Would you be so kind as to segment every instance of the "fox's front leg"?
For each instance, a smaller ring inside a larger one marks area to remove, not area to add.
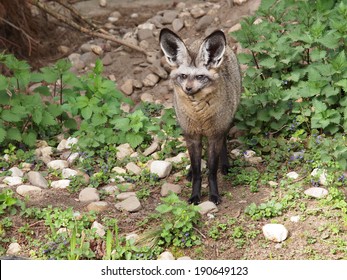
[[[185,135],[185,137],[190,158],[191,164],[192,191],[192,194],[188,201],[190,203],[192,203],[196,205],[200,203],[201,193],[201,163],[202,147],[202,143],[201,136],[193,135]]]
[[[209,194],[210,199],[213,203],[217,204],[221,203],[221,199],[219,194],[217,180],[217,174],[220,156],[220,154],[223,148],[224,142],[225,137],[223,135],[221,136],[216,136],[212,138],[208,139],[209,140],[208,159],[208,167],[209,173],[208,177],[209,185],[210,196]]]

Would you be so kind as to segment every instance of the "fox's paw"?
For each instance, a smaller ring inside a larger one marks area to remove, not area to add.
[[[224,175],[228,175],[229,171],[231,167],[230,165],[222,165],[220,169],[220,170],[223,176]]]
[[[220,196],[218,195],[210,195],[209,200],[215,204],[217,205],[221,203],[222,202]]]
[[[197,195],[193,195],[188,199],[188,203],[192,204],[197,205],[200,203],[200,197]]]

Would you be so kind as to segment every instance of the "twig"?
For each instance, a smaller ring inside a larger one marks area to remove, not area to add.
[[[37,0],[31,0],[31,4],[39,8],[52,16],[60,21],[77,30],[81,32],[89,35],[93,37],[97,37],[117,43],[125,46],[142,53],[147,55],[147,52],[143,49],[139,47],[117,38],[109,34],[101,33],[106,31],[97,32],[93,31],[81,26],[78,24],[68,19],[62,15],[54,11],[49,8],[44,4]]]
[[[198,229],[194,227],[192,228],[197,231],[205,240],[206,238],[206,236]]]

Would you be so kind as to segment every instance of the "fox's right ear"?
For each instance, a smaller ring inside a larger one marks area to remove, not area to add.
[[[180,37],[170,30],[166,28],[163,28],[160,33],[159,40],[160,42],[160,46],[164,54],[169,65],[173,67],[177,67],[182,64],[188,63],[189,56],[188,53],[187,49]]]

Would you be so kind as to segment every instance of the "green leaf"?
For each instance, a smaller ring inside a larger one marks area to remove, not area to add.
[[[47,111],[43,111],[41,125],[44,126],[53,126],[57,124],[57,122],[53,116]]]
[[[6,90],[8,87],[8,82],[6,78],[7,77],[5,77],[2,75],[0,75],[0,91],[2,90]]]
[[[51,103],[47,106],[47,110],[54,118],[62,114],[63,112],[63,110],[61,106],[60,105]]]
[[[276,59],[272,58],[267,58],[259,62],[259,65],[263,66],[263,67],[271,69],[276,67]]]
[[[2,143],[5,139],[7,134],[4,128],[0,127],[0,143]]]
[[[69,119],[68,119],[64,121],[64,125],[66,128],[76,130],[78,127],[76,120],[72,118],[71,118]]]
[[[36,142],[37,136],[35,132],[32,131],[28,133],[24,133],[22,137],[23,139],[24,144],[25,144],[29,146],[34,146]]]
[[[114,124],[114,128],[122,131],[123,132],[127,132],[131,129],[130,124],[130,120],[127,118],[118,118],[113,120],[109,123]]]
[[[22,140],[22,136],[21,133],[18,128],[9,128],[7,131],[7,138],[11,140],[14,140],[20,142]]]
[[[339,45],[339,37],[334,33],[329,33],[327,34],[321,38],[317,39],[316,41],[323,45],[323,46],[328,48],[333,49],[337,48]]]
[[[42,112],[39,108],[35,108],[37,109],[32,112],[32,117],[33,121],[37,124],[40,124],[42,120]]]
[[[314,99],[313,102],[314,111],[317,113],[323,112],[327,110],[327,105],[321,101],[320,101],[316,99]]]
[[[92,124],[95,126],[97,126],[105,124],[107,121],[107,117],[103,114],[100,112],[96,112],[98,113],[94,113],[92,117]]]
[[[2,119],[8,122],[19,122],[21,120],[21,116],[12,112],[11,108],[10,110],[6,110],[2,111],[1,115]]]
[[[87,120],[91,118],[93,112],[91,107],[90,106],[86,106],[88,107],[84,107],[81,111],[81,114],[83,118]]]
[[[130,145],[132,148],[136,148],[138,146],[144,141],[144,137],[141,135],[133,133],[129,133],[129,131],[126,135],[126,140]]]
[[[34,92],[35,92],[45,96],[50,96],[51,94],[49,88],[46,86],[41,86],[36,88],[35,87]]]

